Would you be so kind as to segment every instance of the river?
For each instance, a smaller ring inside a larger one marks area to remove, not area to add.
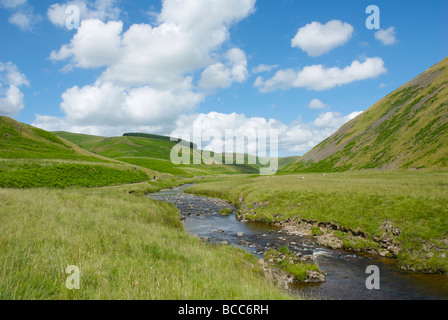
[[[244,223],[237,220],[235,216],[236,208],[224,200],[207,198],[183,193],[191,184],[148,195],[151,199],[173,203],[178,208],[187,231],[206,241],[213,243],[221,243],[226,240],[230,245],[239,247],[261,258],[269,248],[289,247],[292,252],[304,255],[313,255],[317,264],[327,275],[326,282],[321,284],[305,284],[296,286],[290,289],[290,293],[302,297],[316,299],[356,300],[440,300],[448,299],[448,275],[431,275],[400,271],[397,267],[394,259],[384,258],[377,256],[356,254],[342,250],[329,249],[318,245],[312,237],[303,237],[293,236],[277,228],[266,224],[254,223]],[[374,265],[380,268],[380,290],[368,290],[365,283],[368,276],[366,269],[369,265]],[[224,208],[231,208],[234,212],[228,216],[222,216],[218,213]]]

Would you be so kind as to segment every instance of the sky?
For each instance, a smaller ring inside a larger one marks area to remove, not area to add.
[[[281,155],[302,155],[336,131],[342,125],[360,114],[382,98],[446,57],[448,52],[448,0],[409,1],[317,0],[78,0],[0,0],[0,114],[51,131],[64,131],[109,136],[119,136],[126,132],[143,132],[168,135],[179,130],[193,131],[199,127],[224,133],[227,129],[249,137],[261,129],[276,129],[279,134],[279,150]],[[76,11],[65,11],[70,5],[79,10],[80,24],[76,26]],[[374,4],[380,12],[365,9]]]

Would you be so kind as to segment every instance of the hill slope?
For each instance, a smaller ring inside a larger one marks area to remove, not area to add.
[[[428,168],[439,169],[448,167],[448,57],[438,63],[419,76],[382,99],[365,112],[342,127],[338,131],[293,164],[287,167],[283,172],[310,172],[339,171],[376,168],[381,169],[397,169]]]
[[[206,175],[229,174],[255,174],[260,171],[257,167],[249,165],[228,165],[220,164],[208,165],[204,164],[198,165],[176,165],[171,162],[170,156],[172,148],[178,143],[162,139],[158,136],[145,135],[144,137],[139,134],[133,134],[132,136],[114,137],[110,138],[63,132],[55,132],[55,134],[68,140],[91,152],[127,163],[170,174],[188,177]],[[192,154],[200,151],[191,149]]]
[[[93,154],[51,133],[16,121],[6,117],[0,117],[0,187],[26,188],[31,187],[54,187],[58,188],[72,186],[82,186],[87,187],[112,185],[139,182],[149,180],[148,175],[152,176],[154,172],[141,168],[137,168],[117,161]]]
[[[170,157],[171,150],[177,143],[170,141],[170,138],[155,135],[138,133],[130,134],[126,134],[122,137],[114,137],[110,138],[63,132],[54,132],[59,136],[72,142],[94,153],[124,162],[167,173],[188,177],[204,175],[229,174],[259,174],[260,167],[264,166],[259,163],[252,165],[248,165],[248,156],[245,155],[245,164],[237,165],[230,165],[220,164],[208,165],[204,164],[198,165],[175,165],[171,162]],[[297,157],[279,158],[279,168],[282,168],[297,160]],[[195,149],[191,149],[192,154],[200,151]],[[223,164],[225,155],[218,154],[217,157],[223,157]]]

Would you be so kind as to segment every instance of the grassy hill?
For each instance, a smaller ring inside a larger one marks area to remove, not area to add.
[[[248,155],[245,155],[246,164],[236,165],[230,165],[220,164],[208,165],[204,164],[198,165],[176,165],[171,162],[170,157],[171,150],[177,143],[169,141],[169,138],[162,139],[160,136],[143,134],[127,134],[122,137],[114,137],[110,138],[63,132],[55,132],[55,134],[76,144],[94,153],[128,163],[140,166],[161,172],[188,177],[207,175],[230,174],[259,174],[260,164],[252,165],[247,164]],[[285,166],[297,159],[293,157],[279,159],[280,166]],[[200,151],[191,148],[191,155]],[[218,156],[224,157],[222,154]]]
[[[317,172],[354,170],[375,168],[382,169],[417,169],[424,168],[439,169],[448,167],[448,57],[438,63],[419,76],[382,99],[365,112],[342,127],[338,131],[293,164],[287,167],[283,172]]]
[[[152,176],[154,172],[141,168],[137,168],[117,161],[93,154],[51,133],[16,121],[6,117],[0,117],[0,187],[14,187],[18,188],[37,187],[56,187],[83,186],[87,187],[116,185],[126,183],[134,183],[149,180],[148,175]]]

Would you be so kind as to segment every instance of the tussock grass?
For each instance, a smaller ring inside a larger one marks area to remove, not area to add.
[[[185,232],[174,206],[150,200],[141,195],[146,191],[159,189],[170,184],[169,179],[152,184],[141,184],[136,186],[87,189],[72,188],[61,190],[40,189],[18,190],[0,188],[0,299],[245,299],[283,299],[289,297],[264,282],[263,273],[252,256],[239,249],[205,244]],[[64,286],[68,275],[64,273],[68,265],[77,265],[81,271],[81,290],[70,291]]]
[[[398,257],[398,261],[403,265],[416,270],[431,272],[448,272],[448,259],[443,257],[443,253],[448,254],[448,172],[403,172],[366,171],[361,172],[332,173],[327,175],[319,174],[311,174],[267,177],[235,178],[224,181],[197,185],[186,191],[207,196],[226,198],[239,206],[242,198],[250,209],[254,202],[269,202],[268,206],[254,209],[252,213],[245,215],[250,220],[270,223],[295,217],[307,219],[315,219],[322,222],[333,222],[343,227],[354,230],[360,229],[369,235],[367,241],[361,245],[367,245],[375,236],[380,237],[385,233],[383,227],[388,220],[402,232],[395,239],[403,249]]]

